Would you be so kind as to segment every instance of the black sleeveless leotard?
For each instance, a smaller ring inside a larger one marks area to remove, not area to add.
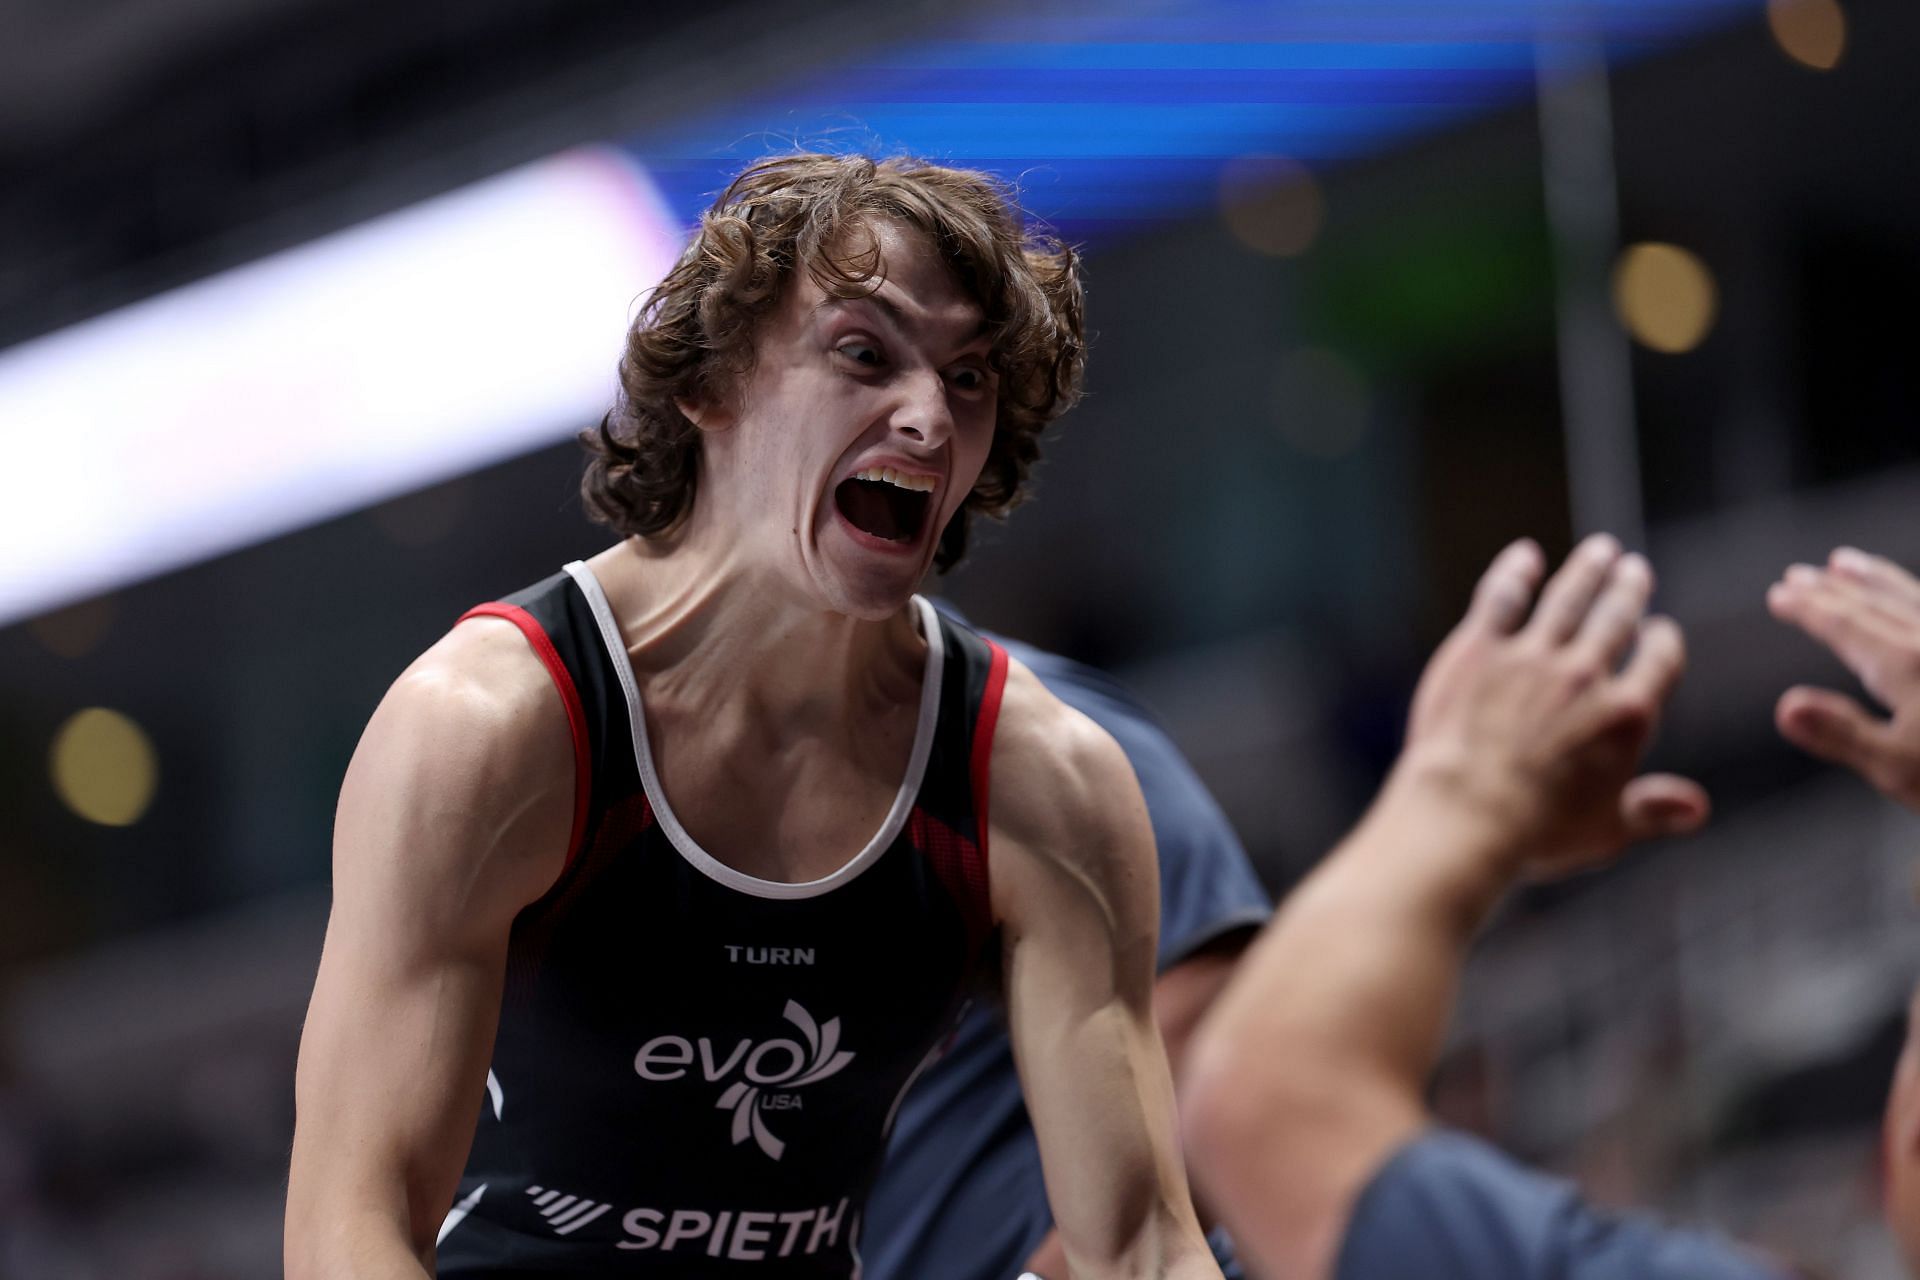
[[[798,885],[748,877],[706,855],[678,824],[658,787],[626,650],[597,581],[578,562],[527,592],[471,611],[515,622],[549,670],[567,711],[577,764],[574,830],[565,872],[513,925],[499,1028],[470,1156],[438,1244],[440,1277],[607,1275],[698,1277],[850,1277],[858,1274],[859,1215],[900,1096],[952,1027],[990,927],[985,838],[989,749],[1006,671],[1005,651],[914,600],[928,648],[917,732],[907,774],[881,831],[832,876]]]

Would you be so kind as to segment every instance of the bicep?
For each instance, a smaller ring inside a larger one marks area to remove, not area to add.
[[[1046,777],[1044,803],[999,805],[1013,829],[996,828],[994,892],[1006,939],[1005,974],[1009,1024],[1056,1219],[1071,1255],[1096,1271],[1138,1249],[1142,1238],[1191,1227],[1191,1211],[1174,1141],[1172,1089],[1153,1011],[1157,882],[1145,809],[1130,771],[1109,740],[1080,752],[1082,768],[1062,782],[1016,758],[1011,762],[1026,786]],[[1019,815],[1045,811],[1052,818],[1027,826]],[[996,753],[996,788],[1003,771]]]
[[[366,1217],[398,1227],[417,1250],[431,1247],[433,1230],[452,1197],[479,1112],[497,1019],[513,916],[549,886],[563,857],[571,816],[571,768],[554,767],[553,727],[540,704],[444,681],[403,679],[376,713],[347,772],[336,819],[333,904],[296,1073],[296,1129],[289,1193],[289,1229],[328,1231],[334,1221]]]
[[[1009,941],[1005,967],[1008,1023],[1056,1221],[1075,1259],[1111,1259],[1125,1256],[1144,1213],[1178,1181],[1171,1174],[1172,1091],[1149,1000],[1133,992],[1138,982],[1110,971],[1119,967],[1095,928],[1077,928],[1064,912],[1050,928]]]
[[[302,1041],[296,1077],[297,1122],[290,1185],[290,1212],[308,1206],[324,1221],[367,1211],[386,1219],[418,1249],[429,1243],[428,1231],[451,1200],[479,1111],[497,1015],[506,952],[504,935],[497,946],[447,948],[380,941],[403,934],[415,924],[403,910],[363,911],[337,907],[331,920]]]

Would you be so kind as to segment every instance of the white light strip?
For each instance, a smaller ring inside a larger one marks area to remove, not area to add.
[[[0,624],[318,521],[566,437],[598,417],[610,401],[625,326],[636,299],[670,267],[683,235],[647,175],[618,151],[571,151],[0,353]]]

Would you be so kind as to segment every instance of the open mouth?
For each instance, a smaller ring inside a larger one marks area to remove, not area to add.
[[[841,514],[856,528],[867,534],[892,542],[905,543],[913,541],[924,527],[927,510],[932,498],[933,478],[899,474],[890,468],[870,468],[842,482],[835,490],[835,503]]]

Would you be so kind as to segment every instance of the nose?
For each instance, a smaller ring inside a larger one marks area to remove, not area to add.
[[[945,443],[953,435],[954,424],[945,381],[937,370],[922,370],[898,379],[899,399],[892,415],[890,425],[892,430],[928,448],[935,448]]]

